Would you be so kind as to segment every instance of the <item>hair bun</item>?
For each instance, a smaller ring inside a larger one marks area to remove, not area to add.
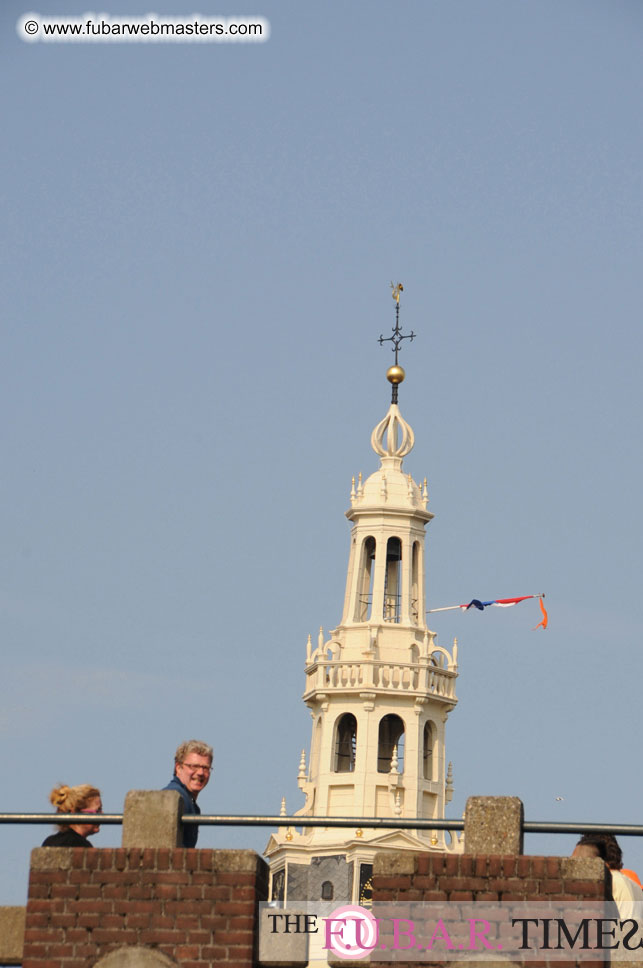
[[[59,808],[64,805],[69,792],[69,788],[66,784],[53,789],[50,795],[50,802],[55,806]]]

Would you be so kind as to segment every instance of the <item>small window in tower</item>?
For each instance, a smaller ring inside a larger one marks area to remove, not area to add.
[[[281,869],[274,872],[272,878],[272,883],[271,900],[283,901],[285,893],[285,869]]]
[[[359,905],[368,909],[372,908],[373,904],[373,887],[372,882],[373,868],[373,864],[360,864],[359,869],[359,890],[358,894],[359,900]]]
[[[401,718],[394,714],[388,714],[380,721],[379,728],[378,753],[378,773],[390,773],[392,766],[393,754],[396,753],[397,759],[397,771],[403,774],[404,766],[404,724]]]
[[[370,536],[364,540],[361,552],[359,581],[357,595],[355,622],[366,622],[370,616],[372,601],[374,570],[374,563],[376,551],[376,542],[374,537]]]
[[[419,602],[420,594],[419,571],[419,543],[414,541],[412,553],[411,593],[411,606],[410,608],[412,620],[417,624],[419,621]]]
[[[326,901],[333,900],[334,896],[334,888],[332,882],[328,881],[324,881],[321,886],[321,899]]]
[[[386,565],[384,593],[383,618],[387,622],[399,623],[400,619],[401,585],[401,567],[402,551],[401,542],[398,537],[390,537],[387,542]]]
[[[339,720],[336,727],[335,759],[334,772],[353,772],[355,768],[356,750],[357,720],[353,714],[345,713]]]
[[[425,780],[433,780],[433,754],[434,732],[432,724],[428,721],[424,727],[423,750],[423,776]]]

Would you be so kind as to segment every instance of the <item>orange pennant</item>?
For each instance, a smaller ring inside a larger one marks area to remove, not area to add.
[[[543,617],[540,623],[531,630],[535,630],[541,627],[544,629],[546,629],[548,625],[548,614],[544,606],[543,601],[543,597],[539,597],[539,601],[541,610]]]

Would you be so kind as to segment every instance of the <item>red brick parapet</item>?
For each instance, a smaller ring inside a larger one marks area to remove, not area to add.
[[[255,958],[257,905],[267,898],[267,865],[254,851],[132,847],[111,849],[41,848],[32,851],[22,968],[86,968],[107,953],[123,946],[143,946],[161,952],[186,968],[203,968],[219,962],[230,968],[252,968]]]
[[[373,877],[373,899],[379,901],[496,901],[603,900],[611,897],[608,870],[599,859],[580,860],[564,857],[517,855],[451,854],[428,852],[421,854],[378,854],[375,859]]]
[[[459,902],[463,905],[492,904],[499,902],[569,902],[573,905],[579,902],[598,902],[611,898],[609,870],[600,859],[574,859],[566,857],[489,854],[452,854],[429,852],[420,854],[402,854],[382,853],[375,856],[373,871],[373,901],[380,917],[399,915],[399,904],[411,911],[418,902]],[[427,952],[424,958],[416,953],[413,960],[395,959],[393,968],[421,968],[429,965],[460,968],[460,962],[435,960],[440,955]],[[567,966],[582,965],[582,951],[578,961],[568,957]],[[529,961],[526,968],[535,968],[550,963]],[[593,968],[602,968],[603,961],[592,960]],[[391,968],[391,961],[380,963],[380,968]],[[371,957],[371,968],[376,968],[377,959],[375,955]],[[386,944],[387,934],[380,934]],[[555,958],[561,959],[560,953],[554,952]]]

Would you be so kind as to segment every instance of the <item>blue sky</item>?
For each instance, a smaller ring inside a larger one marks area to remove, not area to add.
[[[14,27],[29,7],[7,0],[0,14],[2,139],[1,236],[3,464],[0,598],[3,697],[0,726],[4,811],[41,811],[56,782],[98,784],[108,810],[120,812],[127,789],[164,786],[178,741],[197,735],[215,746],[215,774],[200,802],[206,812],[270,814],[302,805],[295,778],[301,749],[310,745],[310,716],[301,701],[306,636],[340,621],[349,544],[348,503],[351,476],[377,468],[369,434],[388,407],[390,354],[376,342],[394,323],[389,281],[403,281],[402,325],[419,336],[401,355],[407,374],[399,403],[417,438],[404,469],[429,482],[428,595],[430,606],[546,591],[551,628],[532,633],[539,616],[535,603],[477,614],[443,613],[432,622],[442,644],[460,641],[459,705],[448,720],[447,757],[453,761],[456,794],[448,816],[460,817],[469,794],[520,795],[528,819],[639,823],[643,789],[637,757],[640,727],[641,401],[643,7],[628,0],[486,0],[355,0],[350,4],[263,0],[252,7],[201,5],[203,15],[263,15],[273,28],[266,44],[27,44]],[[0,904],[24,902],[29,852],[50,830],[4,827]],[[104,0],[99,9],[114,16],[194,14],[186,0]],[[207,829],[203,846],[264,846],[268,832]],[[569,853],[573,837],[529,837],[529,853]],[[86,3],[48,1],[32,8],[45,15],[86,14]],[[643,871],[643,841],[623,840],[628,865]],[[105,829],[95,844],[118,844],[118,829]]]

